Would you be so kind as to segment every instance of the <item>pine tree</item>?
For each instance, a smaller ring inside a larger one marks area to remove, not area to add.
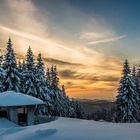
[[[139,87],[140,85],[138,83],[139,79],[138,81],[139,77],[138,79],[136,72],[136,68],[133,66],[131,74],[136,86],[137,92],[139,91]]]
[[[14,52],[12,45],[12,42],[10,38],[9,39],[7,45],[7,51],[5,57],[4,56],[3,69],[5,70],[6,76],[4,82],[4,91],[12,90],[18,92],[19,92],[21,88],[20,85],[20,75],[18,71],[16,60]]]
[[[37,93],[38,93],[37,97],[45,102],[47,104],[39,106],[37,110],[38,110],[39,114],[45,114],[49,115],[51,114],[50,107],[51,106],[52,106],[50,102],[50,95],[49,97],[50,92],[47,86],[45,74],[44,67],[44,63],[40,52],[37,59],[36,70],[35,74],[36,78],[36,85]]]
[[[135,83],[131,75],[130,74],[130,69],[127,59],[124,64],[123,71],[123,75],[120,81],[120,87],[118,89],[118,94],[116,103],[117,107],[117,116],[116,120],[119,122],[137,122],[138,120],[137,116],[138,110],[138,106],[139,98],[136,87]]]
[[[138,94],[139,92],[139,98],[140,96],[140,64],[137,69],[135,78]]]
[[[48,88],[50,89],[51,85],[51,79],[50,72],[49,68],[47,68],[46,77],[46,83]]]
[[[133,67],[132,72],[132,76],[135,77],[136,77],[136,70],[134,66]]]
[[[136,72],[137,77],[140,77],[140,64],[137,69],[137,74]]]
[[[34,71],[35,68],[34,57],[33,53],[30,46],[29,46],[26,56],[26,69],[29,71]]]
[[[62,90],[63,96],[66,96],[65,86],[63,84],[62,86]]]
[[[52,101],[53,107],[54,105],[53,110],[54,108],[53,115],[56,116],[63,116],[64,112],[63,101],[62,95],[60,91],[61,91],[58,86],[59,82],[59,80],[56,65],[54,68],[52,65],[50,74],[51,80],[51,92],[50,96]]]
[[[22,65],[22,70],[25,71],[26,69],[26,65],[25,60],[23,60]]]
[[[36,75],[36,85],[37,93],[38,93],[37,97],[43,100],[43,99],[45,95],[44,96],[45,92],[44,94],[45,90],[45,78],[44,65],[41,54],[40,52],[38,55],[36,67],[35,77]]]
[[[22,64],[20,60],[18,62],[18,69],[21,75],[22,71]]]
[[[4,90],[4,82],[6,74],[4,70],[1,68],[0,69],[0,92],[3,92]]]
[[[53,86],[54,76],[54,68],[52,64],[50,71],[50,85],[53,90]]]
[[[25,69],[23,73],[23,87],[22,85],[23,89],[23,93],[36,97],[38,96],[36,87],[36,83],[35,70],[34,56],[32,51],[31,48],[32,47],[29,47],[27,53],[26,58]]]
[[[3,63],[3,58],[4,60],[3,55],[1,55],[0,58],[0,67],[2,67]]]
[[[45,77],[44,64],[41,53],[38,54],[38,55],[36,68],[39,69],[39,72],[43,77],[40,78],[44,79]]]
[[[53,72],[52,86],[52,89],[56,91],[59,90],[59,81],[58,74],[56,66],[55,65]]]

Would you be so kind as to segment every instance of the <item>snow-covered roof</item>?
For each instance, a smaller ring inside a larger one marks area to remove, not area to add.
[[[7,91],[5,92],[1,92],[0,95],[0,105],[1,107],[10,106],[18,106],[33,105],[43,104],[45,103],[41,100],[37,98],[21,93],[19,93],[12,91]]]

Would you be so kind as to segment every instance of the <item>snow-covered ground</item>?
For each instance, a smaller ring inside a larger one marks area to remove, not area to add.
[[[16,125],[5,119],[0,119],[0,139],[5,140],[139,140],[140,138],[140,124],[119,124],[103,122],[99,122],[84,120],[73,119],[67,118],[58,118],[58,119],[48,123],[31,126],[25,127],[20,127]]]

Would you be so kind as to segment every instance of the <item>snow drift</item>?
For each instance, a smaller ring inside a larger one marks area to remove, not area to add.
[[[67,118],[59,118],[56,120],[48,123],[31,126],[24,127],[20,127],[10,123],[10,127],[4,127],[9,124],[9,120],[8,123],[5,120],[5,126],[1,124],[4,122],[0,120],[0,139],[5,140],[32,140],[30,139],[37,140],[86,140],[139,140],[140,136],[140,124],[137,123],[133,124],[124,123],[126,124],[120,123],[115,123],[99,122],[84,120],[75,119]]]

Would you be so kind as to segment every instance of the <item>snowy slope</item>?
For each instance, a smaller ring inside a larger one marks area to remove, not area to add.
[[[119,124],[103,122],[99,122],[84,120],[73,119],[67,118],[58,118],[58,119],[49,123],[37,125],[36,126],[20,127],[13,126],[13,128],[9,128],[4,130],[6,131],[1,133],[2,128],[0,128],[0,139],[7,140],[139,140],[140,138],[140,124]],[[1,120],[0,122],[0,127],[1,125]]]
[[[16,127],[19,126],[14,123],[4,118],[0,118],[0,129],[4,129],[12,127]]]

